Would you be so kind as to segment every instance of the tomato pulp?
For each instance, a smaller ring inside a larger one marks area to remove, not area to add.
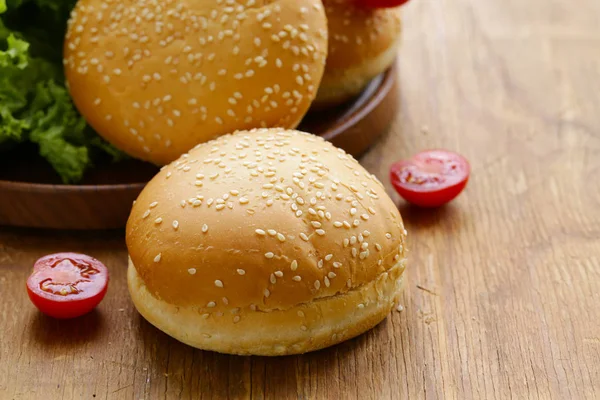
[[[391,8],[400,6],[408,2],[410,0],[356,0],[359,5],[366,8]]]
[[[391,183],[399,194],[409,202],[422,207],[437,207],[447,203],[459,195],[465,187],[468,181],[470,173],[470,166],[467,160],[459,154],[444,150],[430,150],[422,152],[407,160],[400,161],[392,165],[390,172]]]
[[[75,253],[57,253],[40,258],[34,265],[33,271],[27,281],[27,292],[34,305],[43,313],[56,318],[74,318],[85,314],[89,312],[100,303],[106,293],[108,285],[108,270],[101,262],[89,256]]]

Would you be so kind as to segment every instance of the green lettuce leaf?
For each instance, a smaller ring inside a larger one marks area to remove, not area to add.
[[[41,156],[47,160],[65,183],[76,183],[82,179],[86,170],[93,165],[95,155],[106,154],[115,161],[125,158],[124,154],[106,142],[91,129],[75,108],[65,86],[62,65],[62,43],[69,13],[76,0],[0,0],[0,150],[12,147],[3,145],[29,141],[37,144]]]

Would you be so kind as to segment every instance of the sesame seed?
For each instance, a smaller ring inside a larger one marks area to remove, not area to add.
[[[268,231],[267,229],[268,234],[271,236],[276,236],[277,232],[273,229],[269,229]]]
[[[330,281],[328,277],[326,276],[322,279],[324,279],[324,282],[326,287],[330,287]]]
[[[377,251],[381,251],[382,247],[380,244],[376,243],[375,246],[375,247]]]
[[[292,271],[296,271],[296,270],[298,266],[298,264],[296,260],[293,260],[291,263],[290,267]]]
[[[176,230],[177,230],[179,226],[179,222],[176,220],[175,219],[172,223],[173,228]]]
[[[214,283],[216,287],[223,288],[224,286],[222,281],[220,280],[215,280]]]
[[[150,214],[150,210],[146,210],[142,217],[143,219],[147,218]]]
[[[333,265],[334,268],[340,268],[342,265],[342,263],[338,262],[334,262]]]
[[[329,255],[325,256],[325,260],[328,261],[329,261],[333,258],[333,254],[327,254]]]
[[[286,239],[284,235],[280,233],[278,233],[277,236],[278,240],[282,242],[284,242]]]
[[[283,277],[283,272],[281,271],[275,271],[274,274],[277,277]]]
[[[374,215],[375,215],[376,212],[374,208],[373,207],[369,207],[368,209],[369,213],[370,213]]]
[[[325,235],[326,232],[322,229],[318,229],[315,231],[318,235],[322,236]]]
[[[195,268],[189,268],[188,271],[189,274],[192,275],[196,274],[196,272],[197,272]]]
[[[266,298],[267,296],[267,299],[270,295],[270,293],[269,289],[264,289],[263,293]]]
[[[154,223],[156,224],[160,224],[162,223],[162,219],[161,217],[157,217],[159,218],[155,219]]]
[[[260,229],[256,229],[255,232],[256,233],[259,235],[263,236],[267,233],[264,230]]]
[[[274,274],[271,274],[270,277],[270,281],[272,284],[276,284],[276,279]]]
[[[161,261],[162,253],[159,253],[155,256],[154,261],[156,263],[157,263]]]
[[[207,307],[210,308],[214,308],[216,305],[217,304],[213,301],[211,301],[207,303]]]
[[[319,290],[321,285],[320,281],[318,280],[317,279],[314,283],[314,285],[315,289]]]
[[[202,232],[205,233],[208,231],[208,226],[207,224],[203,224],[202,228]]]
[[[267,259],[272,259],[274,257],[274,253],[272,252],[268,252],[264,254]]]
[[[237,273],[240,275],[245,275],[246,271],[245,273],[245,270],[241,269],[237,269]]]
[[[299,235],[304,241],[308,241],[309,239],[307,235],[303,233],[300,233]]]
[[[297,275],[292,278],[292,279],[297,282],[301,281],[301,277]]]
[[[391,239],[392,237],[393,236],[389,233],[386,233],[385,235],[387,239]]]

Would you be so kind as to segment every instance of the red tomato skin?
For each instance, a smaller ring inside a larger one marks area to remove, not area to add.
[[[46,292],[32,290],[28,284],[27,287],[27,292],[32,303],[43,313],[51,317],[58,319],[69,319],[78,317],[86,314],[93,310],[103,299],[107,291],[108,286],[106,286],[98,294],[87,299],[76,301],[62,301],[69,304],[67,307],[57,307],[58,304],[63,296],[55,295],[48,293],[48,297],[39,295]]]
[[[356,3],[360,6],[366,8],[392,8],[402,6],[410,0],[356,0]]]
[[[75,318],[88,313],[98,305],[102,300],[107,292],[109,279],[108,271],[104,265],[96,259],[82,254],[70,253],[59,253],[40,258],[34,265],[33,271],[27,280],[26,286],[28,295],[33,304],[43,313],[51,317],[59,319]],[[53,275],[49,265],[65,259],[78,260],[83,260],[99,271],[98,277],[83,284],[82,292],[77,294],[61,295],[44,291],[40,287],[41,281]]]
[[[429,150],[419,153],[410,159],[397,162],[390,167],[390,179],[393,186],[400,196],[410,203],[423,208],[434,208],[439,207],[455,199],[465,188],[469,180],[470,174],[470,165],[465,158],[456,153],[440,150]],[[415,166],[414,161],[427,158],[427,153],[441,153],[446,154],[461,165],[464,177],[453,176],[446,180],[453,182],[440,188],[422,187],[401,182],[398,176],[398,172],[404,167],[409,166]]]

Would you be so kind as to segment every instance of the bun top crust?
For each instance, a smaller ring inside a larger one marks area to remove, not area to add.
[[[126,240],[131,260],[148,289],[156,298],[175,305],[197,307],[201,313],[236,308],[258,310],[283,309],[342,293],[372,281],[404,258],[406,233],[399,212],[379,181],[349,155],[318,137],[301,132],[278,129],[262,129],[228,135],[198,146],[162,170],[146,187],[134,204],[126,229]]]
[[[240,2],[227,0],[79,0],[70,20],[64,48],[65,73],[72,98],[78,109],[94,129],[107,140],[134,157],[158,164],[167,164],[197,144],[240,129],[277,126],[294,128],[305,114],[316,94],[323,73],[327,49],[327,26],[321,0],[248,0]]]
[[[400,7],[393,8],[371,9],[356,6],[347,0],[323,0],[328,21],[329,38],[326,74],[335,73],[340,69],[347,69],[359,66],[369,60],[376,59],[396,44],[401,33]]]

